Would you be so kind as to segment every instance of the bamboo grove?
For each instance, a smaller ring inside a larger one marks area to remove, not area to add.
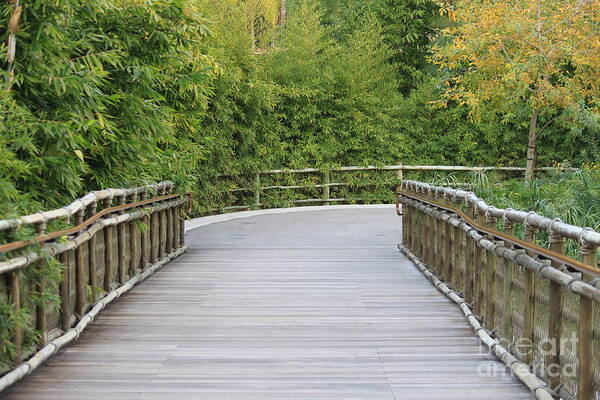
[[[476,15],[469,11],[479,8],[479,1],[459,1],[450,6],[427,0],[326,1],[290,0],[284,3],[271,0],[58,0],[51,3],[33,0],[5,3],[1,8],[3,23],[0,32],[5,47],[14,35],[14,53],[2,46],[4,89],[0,93],[0,214],[8,216],[68,202],[86,191],[104,187],[123,187],[171,179],[183,190],[195,191],[198,203],[215,195],[214,177],[217,173],[248,172],[271,168],[292,168],[405,163],[524,165],[533,103],[537,104],[537,159],[540,165],[569,160],[575,165],[595,161],[598,153],[597,70],[598,2],[577,1],[580,7],[571,9],[565,0],[519,1],[519,8],[493,3]],[[532,33],[530,50],[519,48],[518,36],[537,24],[553,30],[541,38]],[[525,16],[502,26],[503,15],[519,11]],[[529,96],[526,82],[538,87],[538,94]],[[502,46],[493,45],[502,42],[512,63],[507,63]],[[547,63],[545,49],[556,49]],[[534,78],[541,71],[548,71],[538,83]],[[534,79],[518,79],[523,73]]]

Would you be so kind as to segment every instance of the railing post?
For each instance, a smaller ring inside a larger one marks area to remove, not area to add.
[[[254,176],[254,187],[255,187],[253,192],[254,194],[254,204],[255,208],[260,206],[261,198],[261,191],[260,189],[261,185],[261,181],[260,176],[261,176],[260,172],[256,172]]]
[[[158,259],[162,259],[165,255],[165,243],[166,229],[165,210],[160,210],[156,212],[158,221],[157,237],[158,251]],[[164,188],[159,195],[162,196],[165,194]]]
[[[467,301],[472,303],[477,314],[478,304],[475,291],[475,278],[478,260],[476,256],[477,254],[476,250],[477,246],[474,240],[472,240],[467,232],[463,231],[463,235],[465,243],[464,245],[465,255],[465,297]],[[474,206],[470,204],[467,204],[467,212],[470,217],[474,218]]]
[[[80,318],[84,315],[86,308],[86,297],[85,299],[86,290],[84,276],[84,263],[83,244],[81,244],[75,248],[75,266],[76,296],[75,311]],[[83,223],[84,214],[84,210],[82,209],[75,214],[76,220],[76,225]]]
[[[146,258],[150,258],[148,251],[152,247],[148,245],[147,240],[149,236],[150,226],[150,222],[149,218],[145,212],[140,220],[142,225],[143,225],[143,229],[140,229],[140,268],[142,271],[146,269],[147,265]],[[143,190],[140,197],[140,200],[144,200],[148,198],[147,194],[147,190]]]
[[[503,271],[503,335],[508,341],[507,348],[512,344],[513,338],[513,324],[512,301],[513,275],[513,269],[514,267],[511,261],[504,259],[503,262],[504,266]],[[504,224],[504,229],[505,233],[511,236],[514,236],[514,227],[511,221],[505,218],[503,222]],[[506,243],[504,243],[505,247]]]
[[[535,272],[528,269],[525,272],[525,282],[524,305],[523,316],[524,314],[523,331],[523,337],[528,343],[529,351],[525,354],[524,361],[526,364],[530,364],[533,360],[534,336],[535,310],[536,301],[535,300]],[[537,230],[525,222],[524,230],[525,241],[534,244]],[[533,252],[527,252],[531,257],[535,257]]]
[[[418,209],[418,217],[417,221],[418,229],[417,228],[418,235],[418,239],[417,237],[418,243],[417,248],[418,254],[417,252],[418,257],[424,260],[426,248],[425,250],[425,243],[427,243],[427,227],[425,221],[425,213],[420,209]]]
[[[120,222],[117,226],[117,234],[118,256],[118,264],[117,268],[118,276],[118,281],[121,285],[125,283],[126,279],[125,246],[125,224]],[[124,195],[118,197],[119,205],[123,205],[126,203],[126,199]],[[124,213],[121,209],[117,214],[121,215]]]
[[[449,222],[445,222],[445,238],[446,236],[444,253],[445,271],[445,279],[448,283],[452,283],[453,272],[454,264],[454,257],[453,253],[455,237],[454,230]]]
[[[579,321],[578,349],[577,353],[579,369],[579,374],[578,391],[577,396],[578,400],[594,400],[592,357],[592,348],[591,344],[593,337],[593,328],[592,324],[593,308],[593,301],[590,297],[580,296]],[[582,234],[581,243],[582,262],[595,267],[597,266],[597,248],[586,243]],[[583,274],[582,279],[589,282],[591,279],[589,275]]]
[[[422,245],[420,257],[424,263],[431,267],[432,267],[430,259],[433,251],[433,247],[431,242],[431,231],[430,216],[424,211],[422,211],[422,233],[423,231],[422,240]],[[424,197],[428,197],[428,192],[423,192]]]
[[[486,275],[487,269],[484,260],[484,255],[483,248],[479,246],[477,242],[473,238],[472,243],[473,254],[472,265],[472,271],[473,303],[476,314],[482,315],[485,311],[486,303],[485,303]],[[473,204],[472,217],[477,223],[482,223],[482,215]]]
[[[88,251],[89,262],[88,263],[89,268],[88,271],[88,282],[90,286],[91,290],[91,303],[95,304],[96,300],[97,278],[97,255],[96,251],[97,247],[97,237],[95,233],[89,240]],[[93,216],[96,212],[97,206],[97,202],[94,201],[90,204],[89,209],[89,217]]]
[[[499,291],[499,282],[497,282],[497,277],[496,272],[499,267],[501,267],[501,260],[492,252],[487,252],[487,258],[488,256],[487,264],[489,269],[487,285],[488,295],[489,296],[486,308],[486,319],[488,322],[490,330],[494,330],[500,325],[496,325],[497,313],[496,303]],[[493,240],[495,245],[502,245],[502,241]]]
[[[434,234],[436,247],[435,252],[435,260],[436,270],[442,277],[444,272],[443,261],[443,257],[444,245],[446,238],[444,237],[443,224],[442,220],[438,219],[438,215],[433,215],[434,221]],[[434,190],[434,199],[438,201],[438,193]]]
[[[67,331],[70,327],[71,323],[71,315],[69,289],[69,284],[70,280],[69,277],[70,273],[69,262],[69,251],[65,251],[60,254],[60,261],[63,266],[63,274],[62,279],[59,285],[59,290],[61,302],[61,327],[63,331]]]
[[[151,265],[156,263],[158,259],[159,253],[159,247],[157,238],[160,225],[158,217],[158,212],[152,212],[149,217],[149,227],[150,249],[150,255],[149,262]]]
[[[330,200],[329,202],[330,196],[330,173],[331,172],[327,171],[323,173],[323,180],[322,178],[323,186],[323,191],[322,195],[323,205],[330,205]]]
[[[38,304],[35,306],[36,316],[36,326],[41,335],[41,344],[45,345],[47,341],[47,321],[46,304],[44,303],[42,304]],[[36,292],[42,297],[46,289],[45,278],[42,278],[36,282]],[[44,222],[36,225],[36,234],[41,235],[45,233],[46,227],[46,223]],[[46,265],[46,261],[43,259],[37,263],[37,268],[41,269]]]
[[[552,366],[561,367],[560,357],[561,353],[562,310],[563,303],[562,300],[562,291],[561,284],[551,280],[550,279],[549,286],[548,338],[551,344],[554,343],[554,352],[549,352],[545,361],[547,372]],[[559,235],[554,233],[551,226],[549,230],[549,238],[550,250],[560,254],[564,254],[564,247],[565,239]],[[562,380],[560,374],[547,374],[547,382],[549,387],[553,388],[558,386]],[[556,268],[561,268],[561,263],[556,261],[552,261],[551,265]]]
[[[463,235],[460,226],[453,226],[454,234],[454,247],[453,251],[454,255],[453,260],[454,277],[454,281],[457,286],[461,291],[465,291],[464,283],[463,270],[463,266],[464,254],[462,250],[463,246]],[[452,206],[457,208],[457,202],[456,198],[452,198]]]
[[[396,176],[397,180],[399,183],[396,189],[397,192],[402,189],[403,176],[403,172],[402,163],[400,162],[399,164],[398,162],[399,168],[396,172]],[[403,212],[403,206],[400,202],[399,206],[398,213],[402,214]]]
[[[496,274],[497,258],[493,252],[486,251],[484,252],[485,258],[485,264],[487,282],[485,283],[486,289],[486,300],[485,313],[490,329],[495,329],[496,305],[495,303],[496,299]],[[486,212],[485,219],[485,223],[486,227],[494,229],[496,228],[496,220],[488,214]],[[497,244],[498,244],[491,235],[487,238]]]
[[[104,229],[104,278],[103,287],[106,292],[110,292],[112,287],[113,253],[113,226],[106,226]],[[103,207],[106,209],[111,207],[112,201],[112,196],[103,200]],[[105,217],[108,218],[109,214]]]
[[[12,301],[13,306],[15,311],[21,310],[21,284],[20,273],[18,270],[10,272],[9,278],[10,290]],[[16,363],[20,362],[22,358],[22,354],[23,332],[21,327],[17,326],[14,332],[13,342],[15,347],[15,357],[14,362]]]
[[[129,252],[130,256],[129,271],[129,276],[132,277],[137,274],[137,234],[138,230],[135,221],[130,220],[128,223],[130,237],[129,238]],[[136,191],[129,196],[128,202],[132,203],[136,202],[138,196]]]
[[[185,242],[185,211],[184,207],[180,205],[178,209],[177,218],[178,216],[179,230],[179,247],[180,247],[184,246]]]
[[[407,207],[405,211],[401,213],[402,233],[402,244],[410,250],[413,251],[410,247],[410,207]],[[404,186],[404,182],[400,182],[399,188],[397,189],[397,193],[402,192]],[[397,194],[398,198],[397,200],[400,208],[402,206],[402,195]]]

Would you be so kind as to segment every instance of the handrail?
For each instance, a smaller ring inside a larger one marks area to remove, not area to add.
[[[64,207],[44,212],[40,212],[16,218],[8,219],[0,219],[0,231],[17,228],[24,225],[35,225],[44,224],[57,219],[68,218],[89,206],[102,200],[124,197],[136,196],[152,192],[165,194],[169,193],[174,187],[174,182],[166,181],[161,183],[127,189],[117,189],[111,188],[98,191],[93,191]]]
[[[482,166],[454,166],[418,165],[411,165],[397,164],[399,165],[379,166],[345,166],[326,169],[311,168],[291,169],[280,169],[262,170],[258,173],[265,174],[282,174],[291,173],[293,174],[304,173],[323,172],[324,170],[331,171],[357,171],[380,170],[403,170],[456,171],[518,171],[524,171],[527,169],[523,167]],[[534,169],[537,171],[564,170],[577,170],[577,168],[549,167],[541,167]],[[217,174],[218,177],[236,176],[241,174]]]
[[[439,197],[445,197],[458,201],[464,201],[468,206],[475,207],[481,215],[497,218],[507,219],[511,222],[525,224],[537,229],[542,230],[550,234],[556,234],[576,240],[589,246],[600,247],[600,233],[588,228],[585,228],[565,223],[557,219],[553,219],[545,217],[534,212],[528,212],[509,209],[502,209],[489,205],[482,199],[478,197],[472,192],[445,187],[431,185],[431,184],[413,181],[405,181],[403,187],[409,189],[414,192],[426,193],[430,192]]]
[[[179,195],[168,195],[160,197],[148,199],[128,204],[120,205],[108,208],[100,211],[78,225],[72,227],[50,233],[37,236],[30,240],[25,240],[8,243],[0,246],[0,253],[3,253],[20,249],[29,245],[42,243],[64,236],[69,235],[81,230],[106,215],[119,211],[123,211],[142,206],[147,204],[159,202],[180,197]]]
[[[419,201],[456,214],[461,218],[466,221],[468,225],[480,232],[482,232],[509,243],[530,251],[549,260],[561,263],[561,264],[572,268],[580,272],[592,275],[596,277],[600,277],[600,269],[594,267],[583,263],[567,256],[539,246],[533,243],[527,242],[516,237],[504,233],[497,230],[478,223],[471,218],[458,208],[416,195],[403,191],[397,191],[398,195],[414,199]]]

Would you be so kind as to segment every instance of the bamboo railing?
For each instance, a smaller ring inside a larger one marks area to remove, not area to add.
[[[33,227],[35,231],[34,238],[0,244],[0,305],[9,305],[16,314],[23,311],[31,316],[27,321],[39,336],[38,340],[24,347],[24,329],[22,325],[12,327],[12,366],[16,367],[0,378],[0,391],[27,375],[58,350],[78,337],[83,330],[105,306],[187,249],[184,243],[184,212],[189,206],[189,197],[173,194],[174,185],[168,181],[160,184],[128,189],[109,189],[93,192],[63,208],[8,220],[0,220],[0,232],[6,234]],[[58,259],[62,265],[58,285],[38,275],[34,281],[24,279],[25,272],[42,270],[49,259]],[[54,307],[45,299],[33,301],[33,294],[56,296],[59,300],[59,307]],[[61,229],[46,233],[49,226],[62,222]]]
[[[271,207],[268,203],[262,202],[265,192],[278,191],[294,191],[312,189],[316,189],[322,193],[320,197],[301,199],[296,198],[290,201],[292,206],[311,205],[320,205],[341,204],[353,202],[363,202],[363,198],[332,197],[333,189],[351,186],[348,182],[340,182],[332,181],[333,174],[367,171],[383,173],[395,172],[395,183],[402,181],[405,172],[444,172],[448,173],[457,172],[479,172],[496,171],[508,173],[524,173],[526,168],[518,167],[504,167],[484,166],[480,167],[464,166],[407,165],[399,164],[384,166],[346,166],[324,170],[316,168],[263,170],[248,175],[247,185],[239,187],[229,187],[225,190],[230,193],[251,193],[251,203],[238,205],[228,204],[210,209],[210,211],[220,213]],[[320,176],[320,183],[312,183],[297,185],[263,185],[266,177],[290,175],[307,175],[314,174]],[[575,168],[542,167],[535,170],[542,171],[570,170]],[[216,178],[236,178],[245,174],[219,174]],[[390,202],[393,202],[393,196],[390,196]],[[469,186],[465,182],[462,186]]]
[[[600,290],[598,285],[600,274],[597,264],[597,251],[600,244],[600,232],[571,225],[533,213],[492,207],[469,192],[412,181],[403,181],[398,192],[398,200],[403,206],[403,241],[399,248],[416,262],[437,287],[460,305],[480,338],[508,367],[528,385],[538,400],[559,396],[565,399],[591,400],[597,398],[600,386]],[[576,242],[580,250],[579,258],[565,255],[566,241]]]

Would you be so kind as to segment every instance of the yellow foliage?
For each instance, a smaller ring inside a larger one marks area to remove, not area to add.
[[[281,3],[281,0],[240,0],[240,3],[245,6],[249,15],[253,16],[255,21],[259,19],[265,20],[266,24],[272,27],[276,25],[278,21],[279,15],[279,11]]]
[[[444,68],[455,72],[457,76],[447,85],[446,100],[464,101],[468,104],[476,107],[483,104],[503,110],[514,105],[514,99],[525,99],[530,107],[537,109],[567,107],[583,100],[595,102],[594,107],[599,110],[600,79],[600,1],[592,0],[504,0],[500,2],[492,2],[485,0],[460,0],[441,11],[455,20],[456,24],[444,30],[444,34],[452,38],[448,45],[434,47],[432,61]]]

